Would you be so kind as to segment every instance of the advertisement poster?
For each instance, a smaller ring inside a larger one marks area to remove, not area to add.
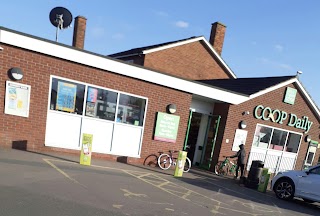
[[[5,109],[5,114],[18,115],[16,116],[28,117],[29,113],[30,98],[30,94],[31,86],[13,82],[7,80],[6,84],[6,88]]]
[[[154,140],[156,140],[174,143],[176,142],[176,138],[177,136],[180,118],[180,116],[178,116],[161,112],[158,112],[157,117],[156,127],[154,136]]]
[[[239,147],[240,144],[244,144],[245,145],[246,140],[248,131],[240,129],[236,129],[236,131],[233,144],[232,149],[232,151],[239,151],[240,148]]]
[[[87,102],[86,107],[86,116],[90,116],[94,117],[95,115],[95,103],[93,103]]]
[[[91,88],[89,86],[88,91],[87,101],[95,103],[97,99],[98,91],[97,89]]]
[[[74,111],[75,113],[75,103],[77,90],[77,86],[74,84],[67,83],[59,81],[58,83],[57,96],[56,110],[59,110],[73,113]]]
[[[85,165],[91,166],[91,160],[92,146],[93,136],[92,134],[88,134],[84,133],[82,137],[82,145],[80,159],[80,164]]]

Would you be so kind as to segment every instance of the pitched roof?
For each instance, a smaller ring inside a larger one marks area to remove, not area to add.
[[[203,42],[208,49],[215,57],[221,64],[230,75],[234,78],[236,78],[235,74],[222,58],[215,50],[211,44],[202,36],[198,36],[200,37],[192,37],[180,40],[174,41],[143,47],[133,49],[113,54],[109,55],[109,57],[118,58],[124,57],[133,56],[141,54],[146,54],[159,51],[162,50],[171,48],[194,42],[199,41]]]
[[[306,99],[309,105],[310,105],[317,115],[318,119],[320,119],[320,110],[319,108],[299,80],[297,76],[281,76],[277,77],[264,77],[248,78],[226,79],[204,80],[196,80],[199,82],[213,87],[218,88],[232,92],[249,96],[249,100],[254,98],[265,94],[274,90],[285,86],[292,83],[296,84],[302,93],[302,94]]]
[[[197,80],[200,82],[211,86],[217,87],[234,92],[241,93],[247,95],[251,95],[257,93],[261,91],[277,85],[291,79],[296,78],[296,76],[281,76],[279,77],[264,77],[248,78],[226,79],[201,80]]]
[[[184,41],[194,38],[197,38],[195,37],[190,37],[185,39],[173,41],[159,44],[147,46],[143,47],[135,48],[129,50],[116,53],[109,55],[109,57],[117,58],[118,57],[128,56],[142,54],[143,52],[144,51],[160,47],[168,45],[173,44]]]

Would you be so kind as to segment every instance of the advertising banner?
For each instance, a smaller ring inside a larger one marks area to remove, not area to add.
[[[176,138],[177,136],[180,118],[180,116],[178,116],[161,112],[158,112],[157,115],[157,119],[154,137],[154,140],[156,140],[174,143],[176,142]]]
[[[82,137],[82,145],[80,157],[80,164],[85,165],[91,166],[91,161],[92,145],[93,135],[91,134],[86,134],[84,133]]]
[[[174,173],[174,177],[182,177],[185,163],[187,155],[187,152],[185,151],[179,151],[178,158],[176,164],[175,172]]]
[[[239,151],[239,145],[241,144],[245,145],[246,140],[248,131],[240,129],[236,129],[236,131],[233,144],[232,149],[232,151]]]
[[[31,86],[23,84],[13,82],[9,81],[6,81],[6,85],[5,106],[5,114],[15,115],[18,116],[27,117],[29,116],[30,96]]]
[[[57,96],[56,110],[59,110],[73,113],[74,111],[75,113],[75,105],[77,89],[77,86],[74,84],[67,83],[59,81],[58,83]]]

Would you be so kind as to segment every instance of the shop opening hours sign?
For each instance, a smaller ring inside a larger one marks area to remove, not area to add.
[[[178,116],[161,112],[158,112],[157,115],[156,127],[155,129],[154,140],[156,140],[168,142],[175,143],[176,141],[178,129],[179,126],[180,116]]]

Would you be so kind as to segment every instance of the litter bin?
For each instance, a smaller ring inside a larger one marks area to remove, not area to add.
[[[249,188],[256,189],[258,189],[260,178],[263,170],[264,164],[262,161],[256,160],[257,161],[252,161],[252,163],[249,171],[248,178],[247,178],[245,186]]]

